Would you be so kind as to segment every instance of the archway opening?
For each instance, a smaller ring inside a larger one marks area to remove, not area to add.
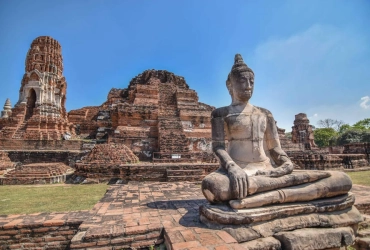
[[[27,100],[27,106],[26,115],[25,119],[28,120],[33,115],[33,111],[36,105],[36,93],[34,89],[30,89],[29,92]]]

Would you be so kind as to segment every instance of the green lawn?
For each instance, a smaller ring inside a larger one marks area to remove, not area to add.
[[[41,212],[61,212],[85,210],[89,210],[102,198],[108,187],[108,184],[80,185],[71,185],[65,184],[57,185],[34,185],[20,186],[16,185],[0,186],[0,215],[13,214],[27,214]],[[347,172],[354,184],[370,186],[370,171],[361,171],[359,172]]]
[[[90,210],[104,195],[108,186],[107,184],[83,185],[60,185],[56,184],[54,185],[34,185],[20,186],[16,185],[0,186],[0,215],[13,214],[27,214],[41,212],[60,212],[86,210]]]
[[[361,171],[357,172],[345,172],[351,177],[353,184],[355,184],[369,186],[370,186],[370,171]]]

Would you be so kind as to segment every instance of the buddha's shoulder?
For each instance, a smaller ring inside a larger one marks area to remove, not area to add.
[[[229,106],[224,106],[226,107],[221,107],[216,109],[212,111],[211,116],[212,118],[225,117],[230,113],[230,111]]]
[[[255,106],[254,107],[256,111],[261,113],[267,116],[268,117],[273,117],[272,113],[267,109],[261,107]]]

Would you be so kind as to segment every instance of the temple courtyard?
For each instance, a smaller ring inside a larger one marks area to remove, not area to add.
[[[201,191],[200,184],[195,182],[170,183],[160,182],[130,182],[126,184],[115,184],[109,186],[103,198],[90,210],[68,212],[38,213],[23,215],[6,215],[0,216],[0,245],[1,249],[118,249],[158,248],[177,249],[280,249],[279,242],[273,237],[258,239],[239,244],[237,240],[225,231],[210,229],[199,221],[199,207],[207,203]],[[356,197],[355,207],[363,214],[365,221],[361,225],[365,227],[369,226],[370,212],[370,187],[354,184],[351,191]],[[365,228],[363,235],[369,234]],[[43,188],[47,188],[54,185],[47,185]],[[6,241],[9,245],[1,245]]]

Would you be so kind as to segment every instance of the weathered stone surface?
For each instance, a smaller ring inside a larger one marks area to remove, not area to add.
[[[280,218],[284,218],[288,216],[321,212],[328,212],[342,210],[351,207],[355,201],[354,194],[350,193],[348,194],[326,199],[322,199],[306,202],[276,205],[245,209],[233,209],[227,205],[214,205],[208,204],[200,207],[200,213],[210,220],[220,224],[227,225],[249,224],[264,221]]]
[[[352,187],[352,182],[349,176],[341,172],[335,171],[330,171],[330,177],[317,180],[317,181],[299,185],[291,185],[290,181],[286,181],[287,187],[279,189],[275,187],[274,180],[279,179],[284,177],[275,178],[271,180],[271,191],[257,194],[238,200],[231,200],[230,205],[234,208],[250,208],[280,203],[286,203],[308,201],[323,198],[333,197],[339,195],[346,194]],[[284,176],[287,178],[291,177],[292,174]],[[258,181],[258,176],[254,177]],[[269,183],[266,181],[265,185]],[[307,173],[309,176],[310,172]]]
[[[316,250],[323,249],[336,248],[344,246],[348,246],[353,244],[355,239],[353,229],[346,227],[341,228],[327,229],[303,229],[297,230],[290,232],[283,232],[275,234],[274,237],[278,239],[281,243],[283,249],[288,250],[302,250],[309,249]]]
[[[347,226],[357,228],[357,224],[363,220],[362,216],[354,206],[354,196],[348,193],[352,186],[351,178],[342,172],[293,172],[293,164],[281,147],[275,121],[271,113],[267,110],[251,105],[249,101],[252,95],[254,86],[254,73],[243,61],[242,57],[238,53],[226,83],[232,98],[232,104],[212,111],[212,137],[213,149],[220,161],[220,169],[205,177],[202,183],[202,191],[207,200],[212,204],[227,204],[225,205],[204,205],[200,207],[200,220],[210,228],[219,229],[224,229],[240,243],[273,236],[279,239],[282,244],[281,249],[317,249],[336,248],[352,244],[354,239],[354,231],[350,228],[338,229],[330,229]],[[299,142],[307,148],[315,147],[312,129],[305,114],[297,114],[295,124],[296,132],[300,132]],[[331,228],[316,230],[326,234],[326,239],[317,242],[319,236],[314,229],[308,230],[306,235],[300,235],[301,228],[313,228]],[[310,240],[303,246],[304,236]],[[305,128],[309,134],[301,133]],[[293,133],[293,139],[297,139],[297,135]],[[229,144],[226,148],[226,138]],[[295,242],[290,239],[296,237]]]
[[[273,220],[250,223],[242,225],[232,225],[218,224],[204,216],[201,211],[200,220],[209,227],[215,229],[224,230],[232,236],[240,243],[249,241],[263,237],[267,237],[274,236],[276,233],[281,232],[290,231],[303,228],[323,228],[353,226],[362,221],[362,216],[354,206],[343,210],[334,212],[312,213],[297,215],[282,217]]]
[[[366,238],[356,238],[356,250],[366,250],[370,249],[370,237]]]
[[[262,238],[254,240],[240,244],[240,246],[247,250],[282,250],[280,241],[276,239],[273,237],[268,237],[266,238]]]

